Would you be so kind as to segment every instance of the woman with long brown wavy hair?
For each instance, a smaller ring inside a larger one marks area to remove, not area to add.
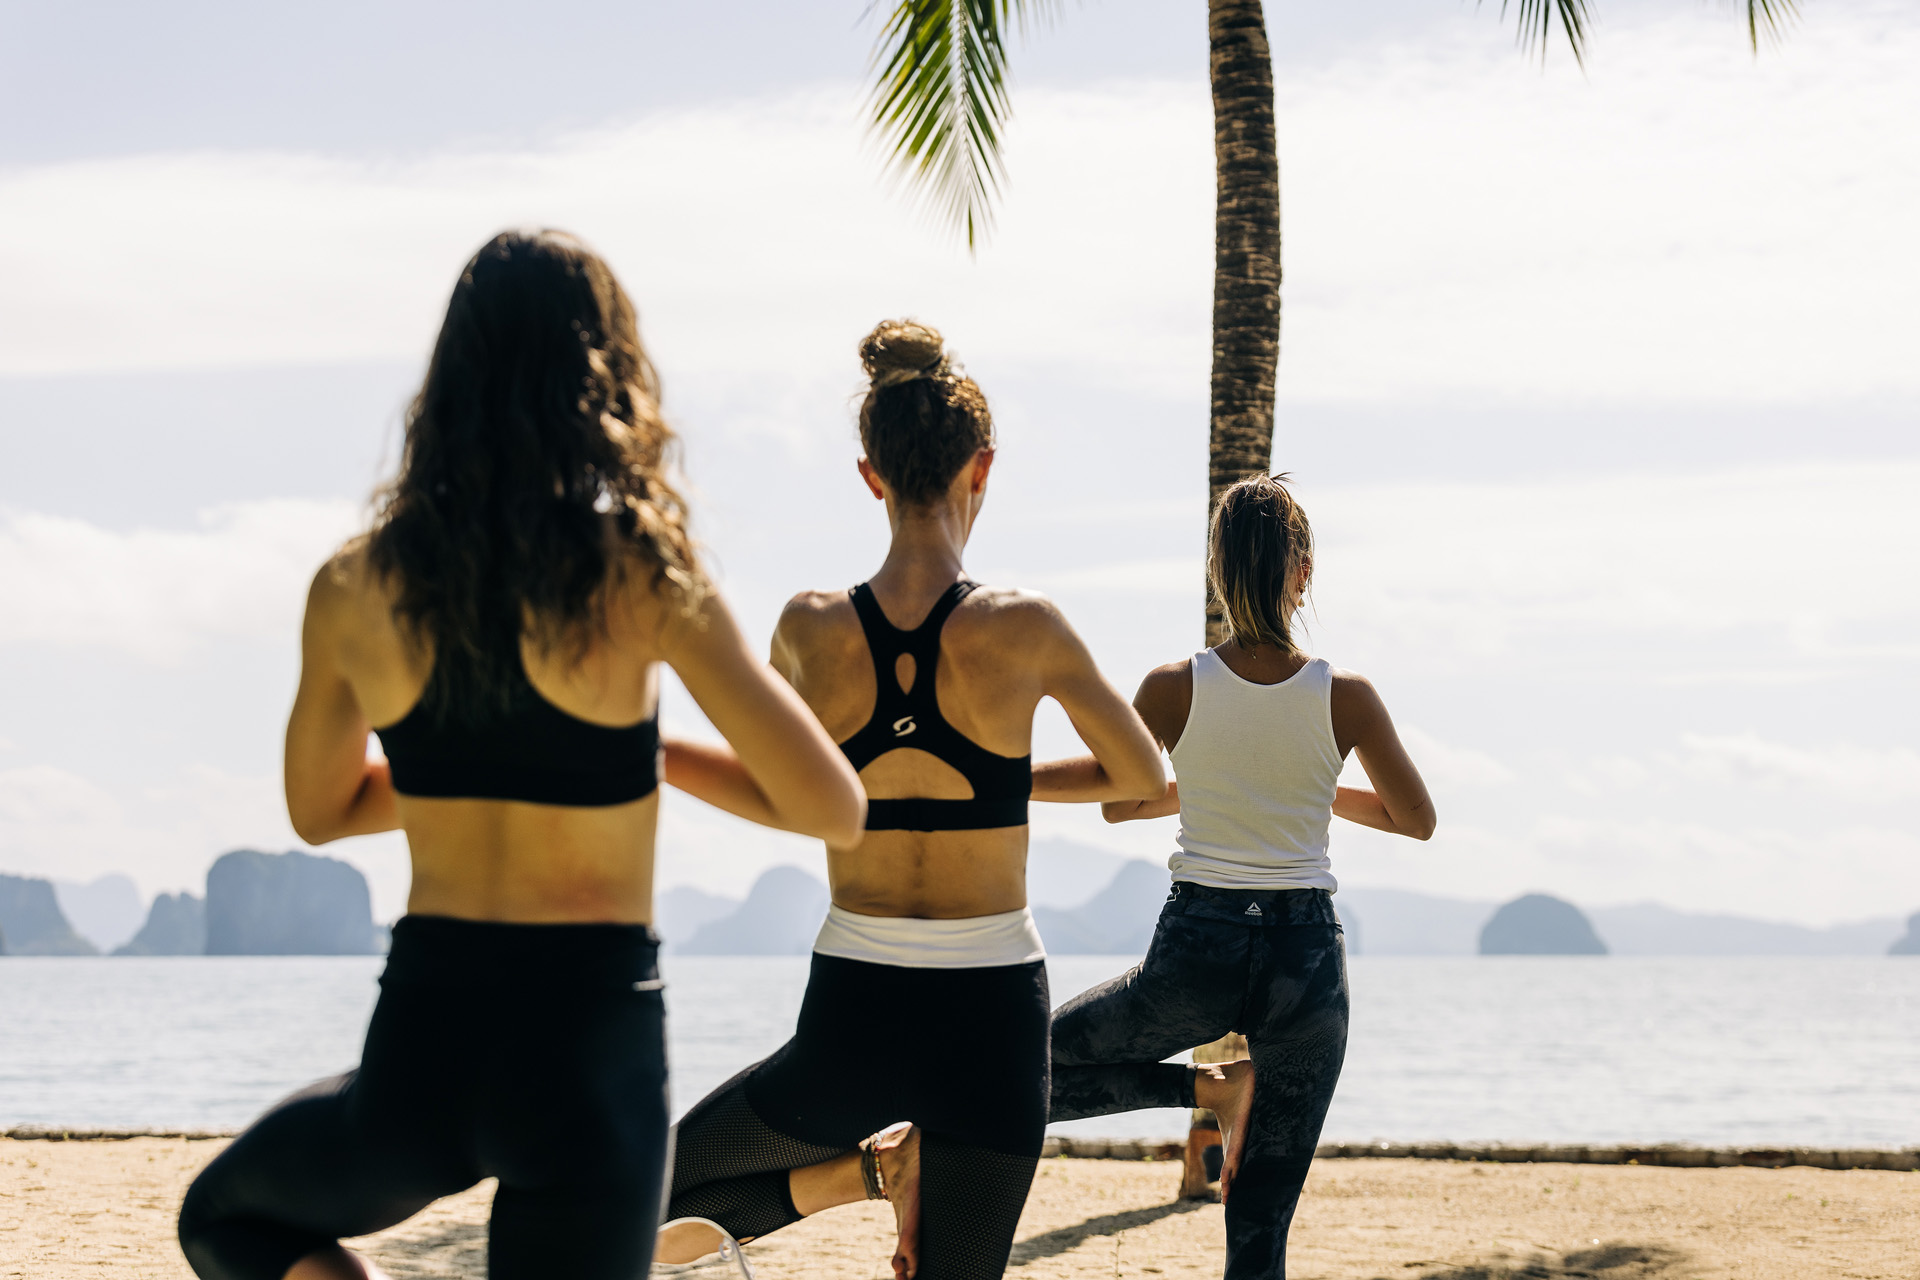
[[[667,465],[672,444],[630,301],[604,262],[569,235],[542,232],[498,235],[469,261],[456,285],[422,390],[408,415],[404,460],[369,532],[344,546],[316,576],[306,610],[301,678],[286,737],[286,795],[295,831],[312,843],[398,828],[407,834],[414,875],[358,1070],[300,1092],[269,1111],[200,1174],[181,1209],[180,1235],[189,1263],[207,1280],[342,1280],[379,1274],[336,1242],[382,1229],[487,1177],[498,1178],[488,1245],[492,1278],[643,1276],[651,1256],[668,1132],[663,1001],[650,922],[660,754],[657,715],[660,664],[670,665],[731,747],[762,821],[837,842],[857,836],[865,806],[855,774],[790,687],[752,654],[699,564]],[[379,734],[386,758],[368,758],[368,731]]]

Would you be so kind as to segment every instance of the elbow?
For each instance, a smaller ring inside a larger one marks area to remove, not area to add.
[[[1430,805],[1414,815],[1407,834],[1418,841],[1425,842],[1431,839],[1437,827],[1437,817]]]
[[[302,842],[310,846],[320,846],[338,837],[337,824],[324,821],[319,814],[301,811],[289,805],[289,818],[293,831]]]
[[[809,826],[808,834],[815,836],[832,848],[845,848],[858,843],[864,835],[867,806],[867,801],[863,790],[856,788],[849,795],[837,798],[837,802],[824,807]]]
[[[1125,799],[1144,802],[1159,800],[1167,794],[1168,782],[1165,767],[1159,757],[1155,756],[1126,790]]]

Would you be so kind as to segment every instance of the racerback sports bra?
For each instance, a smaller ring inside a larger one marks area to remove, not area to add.
[[[839,745],[857,772],[891,750],[910,747],[925,751],[955,769],[972,785],[972,799],[897,798],[869,800],[866,830],[946,831],[1025,826],[1031,790],[1031,755],[1013,758],[987,751],[954,728],[939,711],[936,680],[942,627],[956,606],[980,584],[963,580],[948,588],[917,629],[903,632],[887,620],[868,584],[859,584],[849,593],[869,646],[875,668],[876,702],[869,723]],[[898,658],[909,654],[914,660],[913,684],[902,690],[897,675]]]
[[[574,807],[603,807],[640,800],[658,789],[659,751],[658,712],[633,725],[610,728],[571,715],[549,702],[533,687],[521,663],[515,663],[516,683],[509,712],[492,714],[479,726],[442,721],[428,709],[426,692],[400,721],[376,731],[389,761],[395,791],[413,797],[511,800]]]

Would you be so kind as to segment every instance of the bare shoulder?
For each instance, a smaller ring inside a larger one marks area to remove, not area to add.
[[[956,638],[966,638],[969,633],[997,644],[1026,645],[1071,637],[1074,633],[1063,612],[1043,593],[1025,588],[982,585],[969,592],[948,623],[949,633],[957,633]]]
[[[308,618],[310,623],[325,624],[360,620],[370,612],[388,613],[391,609],[391,593],[385,580],[372,564],[366,538],[363,534],[344,544],[334,552],[315,574],[308,597]]]
[[[794,595],[786,604],[777,623],[776,634],[781,642],[803,646],[817,644],[834,633],[858,626],[858,619],[847,592],[843,590],[805,590]]]
[[[1370,729],[1387,721],[1387,713],[1384,703],[1372,682],[1359,673],[1334,667],[1331,672],[1330,710],[1337,738],[1345,740],[1357,740],[1364,737]]]
[[[1380,700],[1379,694],[1370,680],[1360,673],[1332,666],[1331,670],[1331,694],[1333,698],[1358,705],[1363,703],[1378,704]]]
[[[854,659],[865,643],[857,614],[846,590],[804,590],[788,600],[773,631],[772,646],[775,667],[791,680],[802,681],[804,672],[828,671]]]
[[[1192,685],[1192,662],[1190,658],[1184,658],[1152,668],[1142,680],[1140,690],[1141,696],[1161,696],[1180,693],[1190,696]]]

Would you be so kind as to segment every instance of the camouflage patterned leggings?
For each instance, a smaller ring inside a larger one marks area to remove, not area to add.
[[[1343,1063],[1348,1023],[1348,1000],[1342,936],[1328,892],[1317,890],[1224,890],[1176,881],[1160,918],[1148,954],[1137,967],[1070,1000],[1052,1015],[1051,1121],[1069,1120],[1145,1108],[1194,1106],[1193,1068],[1160,1060],[1237,1030],[1248,1039],[1255,1068],[1255,1097],[1243,1163],[1226,1206],[1227,1280],[1284,1280],[1287,1233]]]

